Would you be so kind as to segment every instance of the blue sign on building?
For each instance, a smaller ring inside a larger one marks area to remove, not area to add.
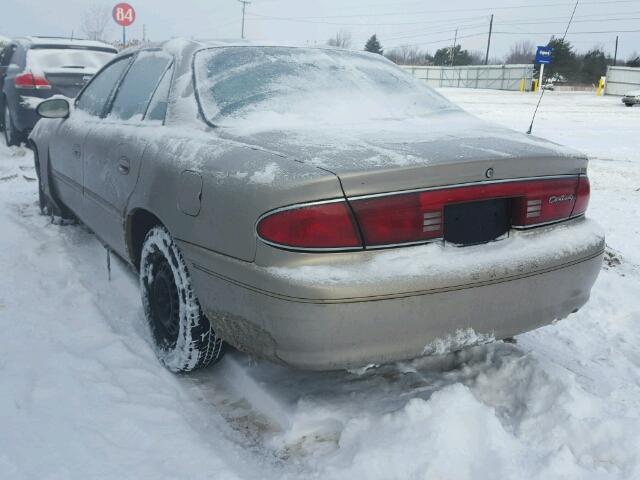
[[[552,58],[553,48],[546,46],[538,46],[536,56],[536,63],[541,64],[549,64],[552,62]]]

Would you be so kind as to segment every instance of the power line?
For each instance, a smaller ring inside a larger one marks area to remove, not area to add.
[[[514,10],[528,8],[554,7],[573,6],[573,2],[555,2],[557,3],[535,4],[530,3],[518,5],[504,6],[488,6],[472,8],[462,8],[442,10],[429,10],[402,12],[397,11],[382,13],[339,15],[313,16],[287,17],[279,17],[279,18],[291,20],[311,20],[320,19],[343,18],[383,17],[396,16],[400,16],[431,15],[441,13],[452,13],[459,12],[484,11],[488,12],[496,10]],[[638,3],[638,0],[594,0],[596,1],[583,2],[582,5],[604,5],[634,3]],[[368,9],[373,5],[368,4]]]
[[[572,31],[571,35],[590,34],[597,34],[620,33],[636,33],[640,32],[640,29],[622,30],[617,29],[615,30],[610,30],[588,31]],[[564,32],[515,32],[495,31],[494,34],[519,35],[560,35]]]
[[[302,23],[326,25],[345,26],[353,27],[368,26],[388,26],[411,25],[424,25],[425,21],[395,22],[358,23],[346,22],[336,22],[305,19],[300,19],[292,17],[285,17],[259,14],[255,13],[249,13],[248,15],[253,18],[268,20],[284,21],[294,23]],[[451,21],[456,21],[452,19]]]
[[[444,33],[452,31],[453,25],[452,27],[443,29],[443,30],[425,32],[408,34],[395,36],[385,36],[385,41],[397,40],[401,39],[421,37],[430,36]],[[460,30],[471,30],[479,28],[486,28],[486,22],[481,24],[470,25],[459,27]]]

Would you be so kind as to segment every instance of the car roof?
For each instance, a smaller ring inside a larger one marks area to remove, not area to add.
[[[89,48],[110,49],[117,53],[117,49],[113,45],[103,42],[91,40],[77,39],[58,37],[32,36],[16,38],[15,41],[27,47],[32,46],[49,46],[53,47],[58,46],[75,46],[85,48]]]

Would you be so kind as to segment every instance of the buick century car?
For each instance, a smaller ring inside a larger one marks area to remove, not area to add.
[[[597,225],[585,217],[590,190],[585,156],[547,141],[490,124],[467,113],[379,55],[326,48],[306,48],[173,40],[157,47],[120,53],[94,76],[72,104],[58,97],[39,104],[40,121],[30,136],[39,178],[41,208],[47,213],[78,217],[98,238],[139,272],[144,310],[160,361],[173,371],[189,371],[219,360],[227,344],[258,357],[304,369],[338,369],[396,361],[513,336],[564,318],[584,305],[601,266],[605,238]]]

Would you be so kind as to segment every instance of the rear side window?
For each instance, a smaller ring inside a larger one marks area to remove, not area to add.
[[[110,65],[96,76],[89,84],[82,93],[76,104],[77,108],[92,115],[101,116],[104,110],[106,104],[114,87],[119,80],[130,61],[130,56],[117,61]]]
[[[172,70],[170,67],[164,74],[161,81],[153,95],[146,112],[144,120],[147,121],[163,122],[165,118],[168,104],[168,100],[171,82]]]
[[[141,120],[161,79],[172,59],[169,55],[159,52],[141,52],[127,73],[116,94],[109,117],[121,120]]]

